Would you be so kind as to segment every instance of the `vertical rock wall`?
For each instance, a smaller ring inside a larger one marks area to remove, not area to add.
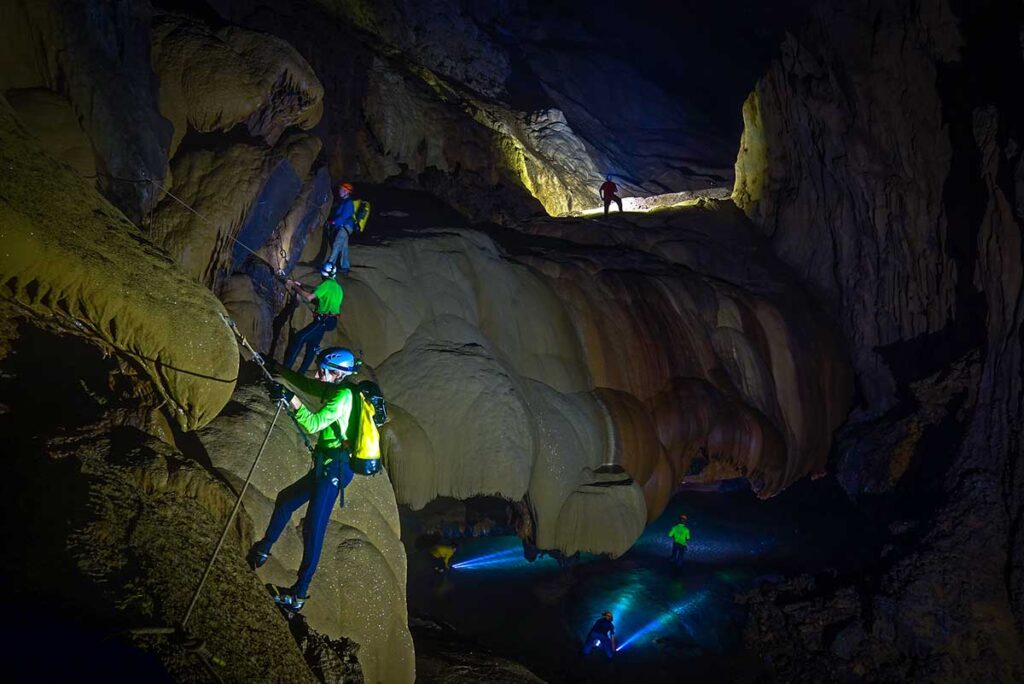
[[[837,474],[852,495],[888,493],[896,497],[890,515],[900,516],[891,529],[899,552],[878,560],[878,583],[861,594],[861,602],[873,609],[859,616],[865,635],[832,669],[865,668],[876,678],[898,671],[916,679],[1016,680],[1024,676],[1024,652],[1021,645],[1024,484],[1019,466],[1022,407],[1020,326],[1022,197],[1024,114],[1018,85],[1024,76],[1020,36],[1024,12],[1017,2],[932,0],[925,2],[825,2],[807,30],[786,42],[781,56],[744,107],[747,126],[737,168],[736,199],[770,240],[774,251],[800,274],[844,329],[860,387],[859,412],[839,440]]]

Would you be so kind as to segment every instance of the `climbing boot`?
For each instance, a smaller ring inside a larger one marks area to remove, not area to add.
[[[290,590],[283,590],[273,597],[276,604],[289,611],[295,613],[300,611],[308,597],[301,597],[297,596]]]
[[[271,554],[262,551],[259,543],[252,546],[247,555],[246,558],[251,570],[255,570],[263,566]]]

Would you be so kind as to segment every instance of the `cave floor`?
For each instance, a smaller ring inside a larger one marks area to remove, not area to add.
[[[772,500],[758,501],[748,490],[679,493],[661,518],[651,524],[631,550],[616,560],[586,555],[572,568],[561,568],[549,556],[527,563],[516,536],[463,539],[453,563],[457,566],[444,578],[433,571],[431,557],[405,538],[409,557],[409,614],[450,625],[458,635],[524,665],[548,682],[686,681],[741,682],[757,680],[761,670],[757,659],[742,646],[745,613],[736,597],[763,582],[773,582],[787,574],[855,567],[868,538],[863,524],[832,481],[802,482]],[[596,652],[584,659],[579,653],[583,637],[603,609],[614,612],[619,649],[612,663]],[[670,542],[665,534],[683,511],[693,534],[683,569],[673,568],[668,561]]]

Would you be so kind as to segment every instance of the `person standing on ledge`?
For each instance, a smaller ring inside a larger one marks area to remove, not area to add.
[[[670,558],[671,562],[677,566],[682,566],[686,550],[691,534],[686,524],[688,517],[685,515],[680,515],[679,522],[669,530],[668,535],[673,541],[673,545]]]
[[[345,182],[338,185],[338,195],[340,202],[328,222],[335,230],[331,251],[325,266],[332,265],[341,275],[347,275],[350,269],[349,254],[349,239],[355,228],[355,206],[352,197],[355,188],[351,183]]]
[[[336,329],[343,297],[343,290],[335,278],[335,270],[333,264],[327,262],[321,270],[320,274],[323,280],[311,293],[303,289],[303,284],[294,280],[286,280],[286,287],[293,290],[298,296],[315,305],[314,318],[312,322],[294,335],[286,352],[284,366],[291,369],[302,346],[307,347],[298,374],[305,374],[319,350],[319,346],[325,333]]]
[[[613,617],[612,613],[608,611],[604,611],[601,617],[594,624],[589,632],[583,647],[583,652],[584,656],[589,655],[593,649],[598,647],[603,649],[607,658],[611,659],[616,649],[616,645],[614,632]]]
[[[273,388],[273,398],[285,400],[294,411],[295,421],[307,432],[318,436],[313,455],[313,468],[301,478],[278,493],[273,512],[263,537],[252,546],[247,555],[248,564],[254,570],[265,564],[275,543],[297,509],[308,503],[303,523],[303,553],[295,584],[290,589],[280,590],[274,597],[275,602],[294,613],[300,610],[308,598],[308,590],[319,561],[326,529],[334,503],[340,497],[340,506],[344,506],[344,490],[354,476],[348,459],[351,453],[346,445],[354,427],[349,425],[352,416],[353,390],[342,384],[344,379],[356,371],[357,361],[349,349],[335,348],[324,351],[314,380],[280,367],[274,368],[284,380],[297,389],[319,397],[323,403],[317,412],[310,411],[296,395],[279,384]]]
[[[616,201],[620,213],[623,211],[622,202],[616,193],[618,189],[617,185],[612,180],[611,175],[608,175],[605,182],[600,187],[600,192],[604,205],[604,213],[606,217],[609,212],[609,208],[612,201]]]

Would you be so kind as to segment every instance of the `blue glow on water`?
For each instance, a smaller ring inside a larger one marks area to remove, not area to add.
[[[624,641],[617,646],[616,651],[623,651],[633,643],[646,641],[660,631],[678,622],[684,627],[691,614],[708,598],[707,592],[699,592],[674,605],[668,610],[633,633]]]

